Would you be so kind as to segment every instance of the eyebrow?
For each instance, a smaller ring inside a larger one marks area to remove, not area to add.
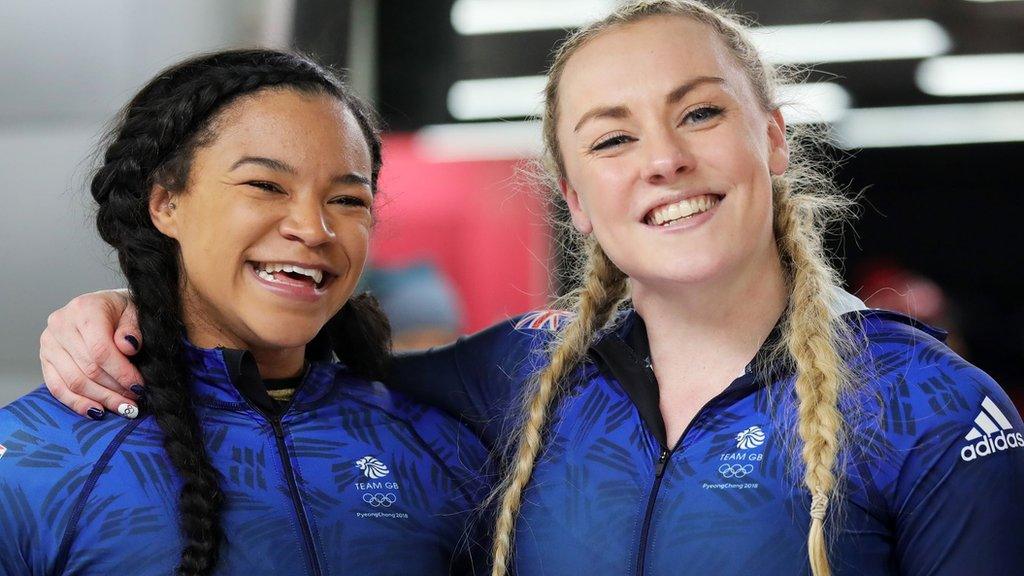
[[[232,171],[246,164],[253,164],[265,167],[271,170],[291,174],[297,174],[297,170],[293,167],[285,162],[271,158],[254,156],[246,156],[241,158],[234,163],[229,171]]]
[[[599,118],[623,119],[630,115],[629,109],[622,105],[593,108],[583,115],[577,123],[573,132],[577,132],[588,121]],[[709,83],[725,84],[725,80],[719,77],[707,76],[698,76],[684,83],[672,90],[666,97],[666,103],[671,104],[679,102],[691,91],[699,86]]]
[[[232,171],[246,164],[252,164],[264,167],[274,171],[281,172],[293,175],[298,174],[298,170],[286,162],[272,158],[256,156],[246,156],[241,158],[234,163],[229,171]],[[368,177],[355,173],[348,173],[343,175],[332,177],[331,182],[335,184],[352,184],[363,185],[372,188],[372,183]]]

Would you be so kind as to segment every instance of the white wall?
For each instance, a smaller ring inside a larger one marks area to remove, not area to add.
[[[292,3],[287,0],[3,0],[0,4],[0,266],[0,406],[42,382],[37,355],[38,337],[48,313],[79,293],[121,284],[115,259],[93,230],[91,200],[86,189],[96,143],[108,121],[137,89],[162,68],[192,53],[220,48],[288,43]]]

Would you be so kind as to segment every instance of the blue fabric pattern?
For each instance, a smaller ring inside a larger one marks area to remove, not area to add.
[[[486,455],[476,437],[454,419],[374,383],[354,378],[340,364],[313,363],[287,412],[280,418],[280,439],[269,419],[246,402],[231,381],[221,351],[189,347],[188,356],[194,372],[194,402],[204,428],[207,445],[228,500],[222,522],[226,536],[217,574],[351,574],[433,575],[466,568],[472,536],[467,527],[486,489],[480,474]],[[164,575],[172,573],[182,546],[177,519],[179,480],[162,447],[162,432],[146,412],[133,422],[114,417],[92,422],[72,413],[41,388],[0,409],[0,574],[14,576],[54,574],[105,575]]]
[[[793,432],[796,416],[792,374],[783,373],[767,383],[748,371],[698,413],[678,445],[665,452],[622,385],[591,358],[569,378],[547,433],[547,443],[525,492],[515,540],[514,567],[521,576],[602,575],[809,575],[806,547],[810,499],[801,482],[800,445]],[[1024,524],[1024,423],[1005,394],[991,378],[950,351],[936,336],[942,335],[906,317],[883,311],[861,311],[845,315],[866,343],[854,364],[864,376],[843,404],[850,424],[843,454],[841,497],[830,509],[826,530],[833,539],[830,554],[834,575],[1024,575],[1024,545],[1018,529]],[[505,323],[424,356],[405,359],[399,384],[413,394],[466,416],[488,445],[499,448],[512,431],[524,381],[544,360],[544,348],[559,327],[534,321],[554,316],[532,314]],[[461,384],[441,395],[411,376],[414,371]],[[629,311],[608,338],[621,337],[636,315]]]

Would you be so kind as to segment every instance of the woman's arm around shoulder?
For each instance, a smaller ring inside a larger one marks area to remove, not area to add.
[[[396,359],[387,384],[420,401],[440,408],[466,422],[490,447],[499,435],[506,416],[518,406],[523,388],[532,374],[545,360],[546,345],[565,323],[569,315],[562,311],[544,310],[529,313],[500,322],[475,334],[461,338],[453,344],[425,351],[400,355]]]

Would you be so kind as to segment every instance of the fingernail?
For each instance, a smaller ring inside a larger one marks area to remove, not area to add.
[[[139,342],[137,338],[133,335],[129,334],[124,336],[124,338],[137,352],[139,349]]]
[[[134,384],[130,386],[130,389],[135,395],[142,397],[145,391],[143,387],[139,384]]]
[[[105,413],[103,410],[94,407],[87,410],[87,416],[91,419],[96,420],[100,420],[104,417]]]
[[[139,413],[138,408],[134,405],[127,403],[123,403],[118,406],[118,413],[122,416],[129,419],[133,419],[137,417]]]

